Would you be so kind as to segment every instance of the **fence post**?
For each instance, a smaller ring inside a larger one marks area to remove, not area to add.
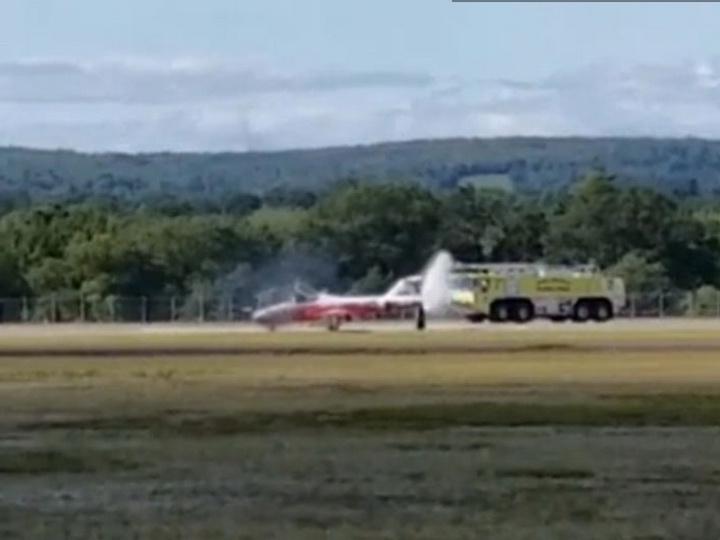
[[[57,300],[57,296],[54,292],[51,296],[51,322],[58,322],[58,315],[57,311],[58,309]]]
[[[146,324],[148,316],[147,311],[147,298],[144,296],[142,296],[141,301],[141,322]]]
[[[637,314],[636,313],[636,293],[631,293],[630,296],[630,317],[631,319],[635,319]]]
[[[205,313],[204,294],[200,292],[199,297],[199,318],[200,322],[204,322],[205,320]]]
[[[233,298],[231,294],[227,299],[227,321],[229,322],[234,321],[234,307]]]
[[[659,316],[660,318],[664,318],[665,306],[664,292],[660,290],[659,297]]]
[[[79,300],[80,304],[80,319],[82,323],[86,323],[85,303],[84,299],[84,295],[80,294]]]
[[[170,300],[171,300],[170,305],[170,312],[171,322],[174,322],[176,319],[176,297],[173,295]]]
[[[29,310],[28,306],[27,297],[23,296],[22,301],[22,316],[23,322],[27,322],[29,319]]]

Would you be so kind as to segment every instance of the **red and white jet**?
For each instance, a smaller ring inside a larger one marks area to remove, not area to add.
[[[285,324],[323,322],[330,331],[338,330],[343,323],[361,320],[375,320],[390,316],[395,310],[419,309],[422,303],[420,293],[420,276],[413,276],[397,280],[384,294],[358,296],[329,294],[296,287],[293,298],[258,309],[252,314],[252,321],[272,329]]]
[[[353,296],[335,295],[322,292],[302,290],[296,286],[292,299],[262,307],[253,313],[252,320],[272,330],[283,324],[323,322],[330,331],[338,330],[343,323],[361,320],[374,320],[384,318],[400,310],[414,310],[417,329],[424,329],[426,313],[432,314],[442,310],[450,303],[449,275],[452,264],[452,257],[447,252],[439,252],[431,261],[421,275],[410,276],[397,280],[384,294],[376,295]]]

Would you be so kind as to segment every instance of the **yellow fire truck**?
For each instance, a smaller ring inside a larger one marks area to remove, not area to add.
[[[623,279],[608,277],[602,274],[595,265],[563,266],[551,266],[543,264],[521,263],[489,263],[485,264],[457,264],[452,273],[453,307],[471,321],[514,322],[525,323],[537,318],[544,318],[556,321],[586,322],[591,320],[601,322],[611,320],[626,304],[625,285]]]

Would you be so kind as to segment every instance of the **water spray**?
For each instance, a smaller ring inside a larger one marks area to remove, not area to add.
[[[425,329],[427,315],[438,316],[445,314],[452,301],[452,292],[450,282],[451,273],[454,263],[453,256],[448,252],[443,250],[436,253],[428,263],[423,271],[423,276],[420,294],[421,300],[417,315],[416,325],[419,330]]]

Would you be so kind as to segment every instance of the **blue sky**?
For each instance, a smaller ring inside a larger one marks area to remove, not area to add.
[[[71,58],[90,58],[110,55],[260,57],[279,63],[305,66],[328,65],[359,70],[411,69],[499,78],[533,79],[557,70],[576,67],[604,58],[627,61],[669,61],[720,53],[720,4],[706,3],[559,2],[555,3],[453,3],[448,0],[275,0],[271,1],[221,0],[25,0],[4,5],[1,26],[3,41],[2,55],[8,60],[40,56],[61,56]]]
[[[714,73],[720,73],[720,3],[453,3],[449,0],[71,0],[22,0],[5,5],[0,23],[0,113],[9,118],[8,125],[0,127],[0,144],[119,149],[236,149],[355,143],[429,136],[528,134],[693,134],[715,136],[720,113]],[[508,83],[529,83],[523,89]]]

